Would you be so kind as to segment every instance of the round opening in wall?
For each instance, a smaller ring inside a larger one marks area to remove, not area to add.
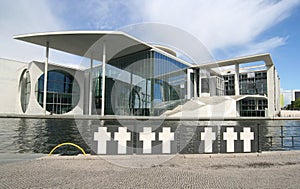
[[[22,74],[21,75],[19,86],[20,88],[20,98],[21,106],[23,113],[25,113],[28,107],[30,95],[31,87],[31,82],[29,72],[28,70],[24,70]]]
[[[79,86],[77,82],[72,75],[64,71],[60,70],[52,70],[48,71],[48,75],[46,103],[46,110],[51,113],[56,114],[63,114],[68,112],[72,110],[78,103],[80,96],[80,91]],[[44,97],[44,75],[45,74],[41,75],[36,84],[35,91],[38,103],[43,107],[44,107],[43,101]]]

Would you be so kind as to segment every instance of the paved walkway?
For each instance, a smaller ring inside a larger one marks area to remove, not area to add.
[[[195,155],[178,155],[167,161],[159,165],[155,165],[155,160],[160,161],[171,156],[139,156],[135,155],[131,156],[103,156],[116,163],[123,164],[127,162],[129,166],[132,162],[143,167],[150,165],[150,167],[146,168],[121,167],[105,160],[99,156],[78,156],[74,157],[58,156],[44,157],[32,160],[28,160],[20,162],[6,163],[0,165],[0,188],[157,188],[259,188],[300,188],[300,151],[293,151],[289,152],[267,152],[259,154],[237,154]],[[146,161],[154,163],[152,164],[142,163]]]

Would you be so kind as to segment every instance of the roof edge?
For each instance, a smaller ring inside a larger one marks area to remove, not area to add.
[[[13,39],[17,39],[27,37],[41,36],[52,35],[62,35],[79,34],[127,34],[121,31],[117,31],[109,30],[105,31],[101,30],[67,30],[65,31],[58,31],[44,32],[32,33],[28,33],[16,35],[13,36]]]

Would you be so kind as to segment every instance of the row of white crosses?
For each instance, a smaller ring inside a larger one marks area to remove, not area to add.
[[[107,141],[111,141],[111,136],[110,132],[107,131],[107,127],[99,127],[97,132],[94,133],[94,140],[97,141],[98,141],[97,148],[97,153],[100,154],[106,154],[106,148],[107,144],[106,143]],[[127,128],[125,127],[119,127],[119,131],[116,133],[115,134],[115,140],[119,141],[118,142],[118,153],[121,154],[125,154],[126,152],[127,141],[129,141],[131,140],[131,136],[130,132],[127,132]]]
[[[224,131],[223,137],[227,142],[227,152],[234,152],[234,141],[237,140],[237,132],[234,132],[234,128],[232,127],[227,127],[227,131],[225,133]],[[251,140],[254,140],[254,134],[255,133],[251,132],[251,128],[247,127],[248,128],[244,128],[244,131],[240,133],[240,140],[243,140],[244,142],[244,152],[251,152]]]
[[[97,152],[99,154],[106,154],[106,142],[112,140],[110,132],[107,132],[107,127],[99,127],[97,132],[94,133],[94,140],[98,141]],[[119,127],[119,131],[115,133],[115,136],[113,140],[118,141],[118,154],[126,154],[127,145],[126,143],[131,140],[131,133],[127,131],[127,127]],[[139,135],[139,140],[143,142],[143,153],[145,154],[152,153],[152,141],[155,141],[155,133],[153,132],[151,127],[144,127],[142,132]],[[162,153],[171,153],[171,143],[174,139],[174,132],[171,132],[171,127],[164,127],[162,131],[159,134],[159,141],[162,141]],[[216,139],[216,132],[213,132],[211,127],[205,127],[204,132],[201,133],[201,140],[204,141],[204,152],[209,153],[213,153],[213,143]],[[237,139],[237,132],[234,132],[234,127],[227,127],[227,131],[223,133],[223,139],[227,141],[227,147],[226,152],[234,152],[234,143]],[[240,134],[240,140],[244,140],[244,152],[251,152],[251,140],[254,140],[254,133],[252,132],[250,127],[246,127]]]
[[[205,141],[204,142],[204,152],[208,153],[212,153],[213,147],[213,141],[217,140],[216,139],[216,132],[212,132],[212,128],[210,127],[206,127],[204,131],[204,132],[201,133],[201,140]],[[234,127],[227,127],[226,133],[225,131],[223,134],[223,139],[227,141],[226,151],[229,152],[234,152],[234,147],[235,147],[234,143],[237,139],[237,132],[234,132]],[[254,140],[254,133],[252,132],[250,127],[245,127],[243,131],[243,132],[240,133],[240,140],[243,140],[244,142],[244,152],[251,152],[251,140]]]
[[[111,133],[107,131],[107,127],[99,127],[97,132],[94,133],[94,140],[98,142],[97,147],[97,153],[100,154],[106,154],[107,149],[106,148],[107,144],[105,143],[112,140],[111,135]],[[131,141],[131,133],[127,131],[127,127],[119,127],[119,131],[115,133],[115,138],[114,136],[113,140],[118,141],[118,154],[126,154],[127,145],[127,141]],[[139,138],[140,141],[143,141],[143,152],[144,154],[148,153],[152,153],[152,141],[155,141],[155,133],[153,132],[151,127],[144,127],[142,132],[140,133]],[[162,131],[162,132],[159,133],[159,140],[162,141],[162,153],[171,153],[171,141],[174,140],[174,133],[172,132],[170,127],[164,127]]]

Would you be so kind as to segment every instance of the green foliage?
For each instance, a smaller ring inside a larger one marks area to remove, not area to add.
[[[294,101],[293,105],[293,109],[298,110],[300,110],[300,98],[298,98]]]

